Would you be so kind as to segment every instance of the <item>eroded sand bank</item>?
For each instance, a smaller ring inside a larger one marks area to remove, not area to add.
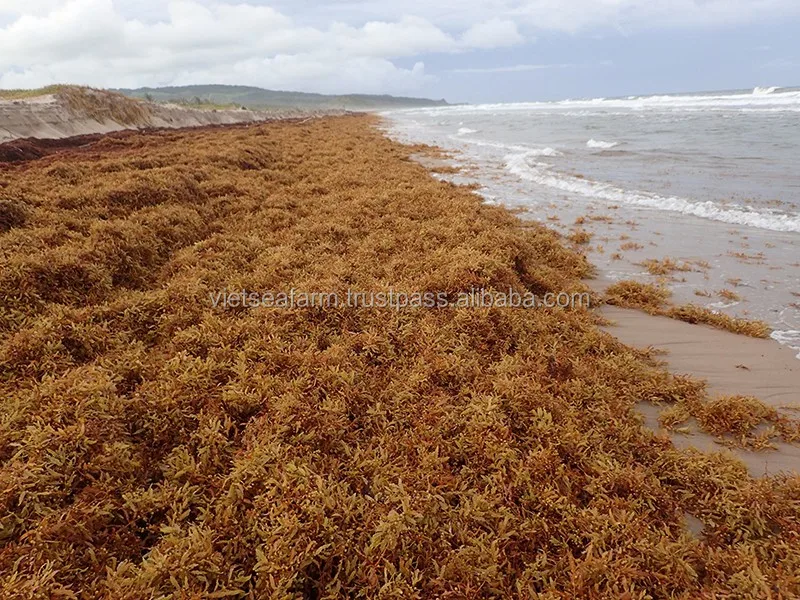
[[[344,111],[314,111],[295,109],[267,110],[200,110],[174,104],[141,103],[147,106],[149,114],[139,122],[131,123],[120,122],[110,116],[81,114],[72,109],[56,95],[50,94],[37,97],[19,100],[0,100],[0,143],[25,138],[58,139],[81,135],[100,134],[128,129],[175,128],[255,122],[277,119],[328,114],[340,114]]]

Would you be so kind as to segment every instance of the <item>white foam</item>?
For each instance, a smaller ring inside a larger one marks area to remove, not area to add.
[[[591,139],[586,143],[587,147],[595,149],[607,149],[614,148],[620,144],[617,142],[608,142],[600,140]]]
[[[493,148],[505,151],[517,152],[529,157],[542,156],[563,156],[563,153],[550,147],[538,148],[514,144],[506,144],[499,142],[485,140],[467,139],[458,138],[459,142],[465,143],[476,146],[489,148]]]
[[[791,215],[772,212],[760,212],[748,207],[740,206],[721,206],[710,201],[699,202],[677,197],[666,197],[639,191],[624,190],[609,184],[576,177],[553,171],[551,165],[537,162],[531,165],[527,160],[531,155],[527,153],[510,154],[505,157],[505,167],[507,171],[525,180],[563,191],[572,193],[588,198],[640,207],[680,213],[727,223],[745,225],[775,231],[800,232],[800,215]]]
[[[730,308],[732,308],[742,303],[738,301],[734,301],[729,303],[723,302],[717,302],[706,305],[706,308],[708,308],[715,312],[716,312]]]
[[[531,149],[529,147],[512,144],[506,144],[499,142],[494,142],[485,140],[467,139],[461,139],[452,135],[453,139],[458,139],[459,142],[481,147],[500,149],[500,150],[525,153]]]
[[[773,339],[784,345],[788,346],[794,350],[800,350],[800,331],[796,330],[785,330],[783,331],[777,330],[772,332],[771,337]],[[800,359],[800,351],[796,358]]]
[[[600,111],[605,112],[611,109],[630,111],[649,111],[688,112],[712,110],[717,111],[765,111],[769,112],[788,111],[794,112],[800,110],[800,91],[774,87],[770,88],[756,88],[752,91],[685,95],[632,96],[625,98],[604,98],[522,103],[465,105],[417,109],[406,109],[398,112],[416,113],[429,115],[491,113],[520,111],[587,110],[593,113]]]
[[[778,87],[755,87],[753,91],[753,95],[768,95],[773,93],[779,89]]]
[[[457,135],[466,135],[470,134],[477,133],[479,132],[476,130],[465,127],[462,127],[458,129]]]
[[[531,157],[545,157],[564,156],[561,152],[550,147],[544,147],[546,148],[531,149],[526,152],[526,156]]]

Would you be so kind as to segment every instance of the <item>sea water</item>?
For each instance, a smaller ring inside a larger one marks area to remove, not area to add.
[[[737,91],[505,104],[463,105],[384,112],[391,134],[400,140],[427,143],[456,151],[455,163],[469,167],[487,201],[499,202],[567,232],[573,229],[575,220],[590,224],[595,237],[588,254],[607,277],[647,279],[640,265],[643,258],[675,258],[707,263],[713,267],[674,275],[670,283],[678,298],[739,316],[764,319],[776,328],[776,340],[800,348],[800,88],[770,88]],[[733,302],[716,296],[724,288],[742,298]],[[633,252],[622,252],[619,248],[634,246]]]

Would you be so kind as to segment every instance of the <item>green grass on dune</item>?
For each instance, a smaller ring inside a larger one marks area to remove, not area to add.
[[[34,98],[57,93],[68,87],[74,87],[63,84],[57,84],[35,89],[0,89],[0,99],[5,100],[20,100]]]

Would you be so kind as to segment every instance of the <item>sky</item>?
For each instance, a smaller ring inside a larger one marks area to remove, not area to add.
[[[511,102],[800,85],[800,0],[326,0],[0,0],[0,88],[31,88],[60,82],[115,88],[216,83],[258,86],[273,89],[328,93],[384,93],[447,99],[452,102]]]

